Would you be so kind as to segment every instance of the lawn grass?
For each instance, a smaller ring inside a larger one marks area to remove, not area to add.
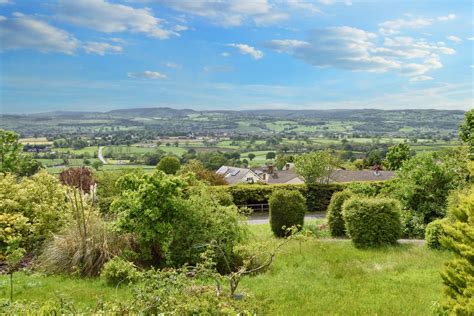
[[[431,315],[431,306],[441,298],[442,282],[439,273],[444,263],[452,257],[449,253],[429,250],[422,244],[406,244],[374,250],[362,250],[355,248],[349,240],[326,239],[310,239],[300,244],[295,240],[285,245],[277,255],[274,263],[266,273],[244,278],[238,291],[252,292],[259,300],[268,302],[267,315]],[[125,301],[131,297],[131,288],[124,286],[116,288],[107,285],[100,279],[85,279],[62,276],[46,276],[21,272],[15,274],[15,299],[31,302],[64,299],[72,301],[78,310],[95,307],[98,301],[115,300]],[[268,224],[249,225],[251,241],[261,241],[276,245],[280,241],[273,237]],[[7,299],[9,294],[7,276],[1,275],[0,280],[0,299]],[[325,221],[318,219],[307,221],[306,225],[315,227]],[[323,237],[328,237],[327,231],[319,234]]]
[[[355,248],[349,240],[312,239],[302,243],[301,254],[297,240],[285,245],[268,272],[257,276],[244,279],[240,284],[262,300],[269,300],[270,309],[267,313],[275,315],[431,315],[431,305],[440,299],[442,291],[442,282],[439,273],[444,263],[451,257],[449,253],[429,250],[422,244],[406,244],[375,250],[362,250]],[[255,240],[266,240],[273,239],[269,225],[250,225]]]
[[[28,274],[24,272],[19,272],[14,274],[14,300],[39,303],[45,302],[49,300],[54,301],[62,300],[68,302],[72,302],[77,311],[95,308],[98,302],[103,301],[113,301],[111,300],[123,301],[131,298],[131,289],[128,287],[121,287],[117,289],[115,287],[107,285],[104,281],[99,278],[84,278],[64,276],[47,276],[40,274]],[[9,279],[4,275],[0,275],[0,300],[5,300],[9,299]]]

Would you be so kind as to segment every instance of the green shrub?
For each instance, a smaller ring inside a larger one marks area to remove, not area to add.
[[[305,199],[301,193],[297,191],[283,190],[274,191],[269,200],[270,216],[270,223],[273,233],[278,237],[283,237],[287,235],[287,232],[285,228],[289,228],[293,226],[297,226],[302,227],[304,223],[304,217],[306,210],[306,203]]]
[[[352,197],[343,204],[343,216],[346,226],[346,230],[356,247],[373,247],[394,244],[401,235],[400,207],[399,202],[393,199],[385,198]]]
[[[361,195],[369,197],[374,197],[378,195],[382,187],[382,183],[380,182],[371,182],[365,183],[357,182],[355,183],[351,183],[347,185],[346,189],[353,193],[354,194]],[[389,183],[391,182],[386,182]]]
[[[459,150],[453,150],[419,154],[403,162],[401,167],[397,172],[397,176],[396,181],[392,181],[389,186],[385,187],[383,191],[387,195],[400,201],[404,211],[405,236],[411,238],[423,238],[426,225],[435,219],[442,218],[446,216],[448,197],[450,192],[464,187],[469,176],[466,153],[460,148]],[[414,216],[413,220],[405,217]]]
[[[58,179],[54,176],[49,174],[45,171],[40,172],[28,178],[22,178],[18,180],[12,174],[0,175],[0,209],[2,214],[20,215],[27,219],[29,227],[28,231],[23,230],[22,240],[22,247],[29,251],[37,249],[44,240],[52,236],[52,234],[59,231],[66,224],[69,213],[69,205],[66,200],[66,191],[64,186],[59,183]]]
[[[351,192],[346,190],[334,193],[329,204],[328,209],[327,218],[330,232],[332,237],[342,237],[346,236],[346,230],[344,221],[342,213],[342,207],[344,202],[352,196]]]
[[[445,235],[443,225],[449,221],[445,218],[443,219],[439,219],[432,222],[427,225],[425,231],[425,239],[427,247],[433,249],[441,249],[442,247],[441,242],[441,238]]]
[[[6,213],[4,214],[0,214],[0,260],[4,261],[5,257],[7,248],[10,240],[19,240],[19,246],[24,247],[27,240],[26,239],[30,232],[30,225],[27,218],[20,214],[10,214]]]
[[[218,198],[213,197],[206,188],[190,188],[185,178],[169,175],[157,170],[153,174],[130,177],[126,176],[119,180],[122,186],[122,196],[113,202],[112,207],[118,214],[116,226],[120,232],[132,233],[136,235],[141,246],[141,258],[147,259],[151,265],[170,266],[180,266],[186,263],[195,264],[204,248],[198,246],[214,241],[218,243],[226,254],[228,258],[232,258],[233,247],[244,238],[246,229],[240,222],[237,207],[233,205],[225,206],[221,204],[222,195]]]
[[[122,284],[129,284],[134,282],[138,280],[140,274],[134,264],[118,256],[113,258],[104,265],[101,272],[101,276],[108,284],[116,286]]]

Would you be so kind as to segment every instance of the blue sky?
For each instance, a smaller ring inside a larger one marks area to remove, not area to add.
[[[94,110],[103,111],[120,108],[167,106],[177,108],[210,109],[325,109],[348,108],[412,109],[423,108],[448,109],[469,109],[473,107],[473,46],[474,42],[472,1],[394,1],[280,0],[128,0],[66,0],[52,1],[0,0],[0,109],[2,113],[24,113],[57,110]]]

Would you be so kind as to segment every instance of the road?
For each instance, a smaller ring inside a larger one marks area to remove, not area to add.
[[[104,159],[102,151],[104,147],[102,146],[100,146],[98,150],[98,158],[104,165],[107,164],[109,163]]]
[[[260,224],[264,224],[269,223],[269,220],[268,215],[264,216],[254,215],[247,220],[247,223],[251,225]],[[319,213],[315,214],[309,214],[305,216],[305,220],[320,218],[324,218],[326,216],[325,213]]]

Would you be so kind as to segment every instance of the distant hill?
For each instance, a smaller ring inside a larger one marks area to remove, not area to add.
[[[158,107],[154,108],[140,108],[122,109],[112,110],[104,113],[115,116],[128,117],[184,117],[190,114],[197,113],[196,111],[189,109],[175,109],[167,107]]]
[[[348,119],[376,117],[389,117],[392,115],[400,115],[406,117],[419,117],[427,114],[441,117],[445,114],[458,115],[463,115],[464,111],[460,110],[435,110],[431,109],[411,110],[413,109],[397,110],[361,109],[309,110],[272,109],[252,110],[204,110],[200,111],[191,109],[175,109],[168,107],[153,107],[149,108],[138,108],[118,109],[105,112],[58,111],[39,113],[20,115],[14,115],[15,117],[19,116],[42,117],[53,117],[74,118],[95,116],[100,117],[120,117],[125,118],[144,117],[148,118],[159,117],[185,117],[191,114],[210,114],[215,113],[235,117],[252,118],[260,116],[279,118],[308,118],[331,119]],[[9,116],[13,117],[13,115],[3,114],[3,117]]]

